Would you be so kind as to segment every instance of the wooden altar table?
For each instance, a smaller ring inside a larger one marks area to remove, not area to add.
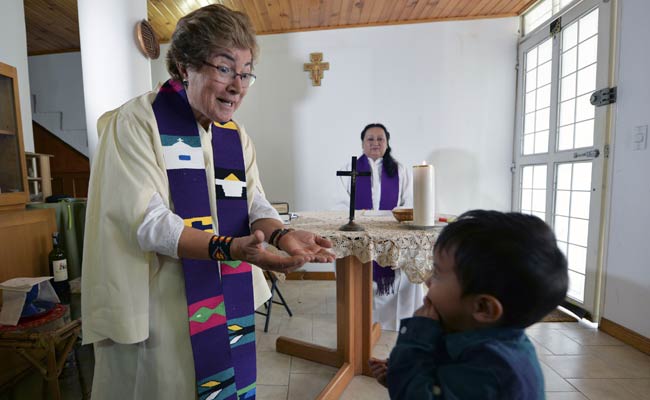
[[[291,223],[292,228],[309,230],[331,240],[336,257],[337,337],[337,348],[333,349],[286,337],[278,337],[275,348],[278,352],[339,368],[338,372],[316,399],[322,400],[338,399],[355,375],[371,375],[368,363],[374,345],[382,334],[379,323],[372,324],[373,291],[372,286],[372,259],[376,260],[382,265],[392,265],[402,269],[413,283],[420,283],[425,281],[433,267],[433,245],[442,227],[426,230],[411,229],[409,225],[396,222],[390,214],[368,211],[358,212],[355,221],[365,227],[367,231],[357,232],[340,232],[337,228],[347,222],[347,212],[309,212],[299,213],[299,218]]]

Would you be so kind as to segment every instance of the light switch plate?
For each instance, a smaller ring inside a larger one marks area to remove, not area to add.
[[[641,126],[637,126],[634,128],[632,140],[632,150],[637,151],[646,150],[647,146],[648,136],[648,125]]]

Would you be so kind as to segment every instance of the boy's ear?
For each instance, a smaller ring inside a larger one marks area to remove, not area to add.
[[[494,324],[503,316],[503,307],[499,300],[495,296],[484,294],[475,296],[474,305],[473,316],[476,321],[483,324]]]

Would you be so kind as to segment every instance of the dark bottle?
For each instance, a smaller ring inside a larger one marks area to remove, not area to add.
[[[69,304],[70,300],[70,289],[67,266],[67,258],[64,250],[60,247],[59,238],[59,233],[55,231],[52,235],[53,248],[48,257],[49,261],[50,273],[54,278],[52,284],[62,304]]]

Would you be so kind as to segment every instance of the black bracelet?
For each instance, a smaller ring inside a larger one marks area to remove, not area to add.
[[[275,239],[278,234],[282,231],[282,227],[278,229],[274,230],[269,237],[268,243],[274,246],[275,246]]]
[[[221,261],[228,261],[232,260],[230,252],[230,248],[232,243],[233,237],[213,235],[209,243],[209,249],[208,247],[209,256],[212,260]]]
[[[277,248],[281,250],[283,250],[279,247],[279,243],[282,237],[288,233],[293,231],[296,229],[287,228],[289,229],[279,229],[275,230],[271,236],[271,244]]]

